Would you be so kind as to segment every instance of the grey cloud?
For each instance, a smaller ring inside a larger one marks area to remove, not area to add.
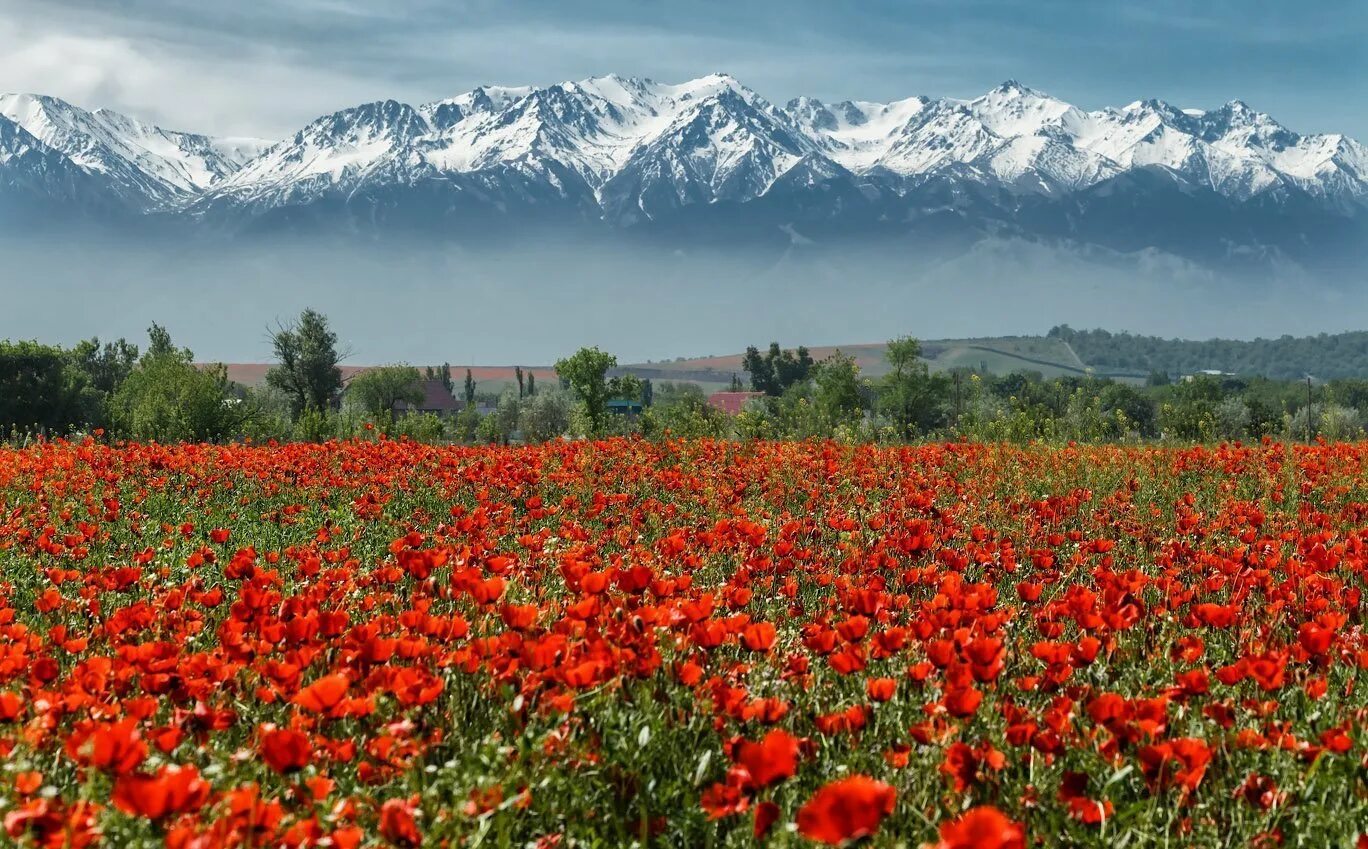
[[[223,134],[282,136],[323,113],[370,99],[392,97],[415,102],[454,94],[483,83],[540,84],[610,72],[679,80],[718,70],[730,71],[774,101],[805,93],[826,99],[889,99],[917,94],[971,96],[1010,76],[1089,108],[1157,95],[1186,105],[1210,106],[1238,96],[1302,129],[1368,133],[1368,117],[1341,113],[1358,97],[1368,61],[1368,6],[1356,0],[1287,3],[1262,0],[1212,0],[1198,8],[1184,0],[1158,0],[1143,4],[1083,3],[1076,0],[876,0],[851,6],[790,0],[659,2],[506,0],[257,0],[247,5],[180,0],[0,0],[0,90],[27,89],[63,96],[89,106],[107,105],[184,128]]]

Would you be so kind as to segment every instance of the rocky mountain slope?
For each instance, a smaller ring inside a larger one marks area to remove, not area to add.
[[[973,100],[915,97],[890,103],[825,102],[803,97],[778,107],[730,76],[717,74],[675,85],[613,75],[543,87],[483,87],[436,103],[375,102],[325,115],[284,140],[221,139],[162,129],[107,110],[87,111],[53,97],[0,95],[0,213],[16,223],[78,218],[195,226],[229,234],[285,228],[347,233],[414,232],[456,239],[555,227],[638,234],[683,245],[717,241],[788,246],[863,239],[889,243],[961,245],[1002,234],[1121,254],[1152,250],[1211,265],[1354,264],[1364,259],[1368,195],[1368,148],[1342,135],[1301,135],[1237,100],[1205,112],[1151,100],[1088,112],[1011,80]]]

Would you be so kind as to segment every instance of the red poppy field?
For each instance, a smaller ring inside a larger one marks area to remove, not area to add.
[[[1368,446],[1017,447],[962,444],[891,448],[834,444],[616,441],[510,448],[435,447],[381,440],[263,447],[52,444],[0,452],[0,807],[9,843],[44,847],[451,846],[806,846],[864,840],[877,846],[1368,846],[1368,695],[1363,593],[1368,544]]]

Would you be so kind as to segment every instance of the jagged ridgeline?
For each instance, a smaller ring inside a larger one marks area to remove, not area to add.
[[[231,235],[256,232],[399,233],[472,240],[557,227],[673,243],[811,245],[879,243],[963,245],[991,236],[1023,238],[1123,254],[1157,251],[1221,269],[1360,268],[1368,239],[1368,151],[1343,135],[1301,135],[1237,100],[1210,111],[1180,108],[1154,99],[1089,112],[1012,81],[970,101],[918,96],[890,103],[827,103],[804,97],[777,106],[728,75],[714,75],[675,85],[613,75],[542,87],[482,87],[453,98],[416,106],[392,100],[366,104],[321,117],[283,140],[223,139],[161,129],[106,110],[87,111],[53,97],[0,95],[0,217],[10,227],[61,227],[80,220],[120,226],[184,227]]]

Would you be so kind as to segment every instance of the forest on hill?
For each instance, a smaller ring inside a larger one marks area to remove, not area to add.
[[[1077,330],[1062,324],[1051,329],[1047,336],[1067,342],[1082,361],[1099,371],[1161,372],[1172,377],[1210,370],[1246,376],[1260,376],[1278,380],[1300,380],[1309,375],[1318,380],[1368,377],[1368,330],[1302,337],[1286,335],[1273,339],[1236,340],[1224,339],[1192,340],[1170,339],[1097,329]]]

